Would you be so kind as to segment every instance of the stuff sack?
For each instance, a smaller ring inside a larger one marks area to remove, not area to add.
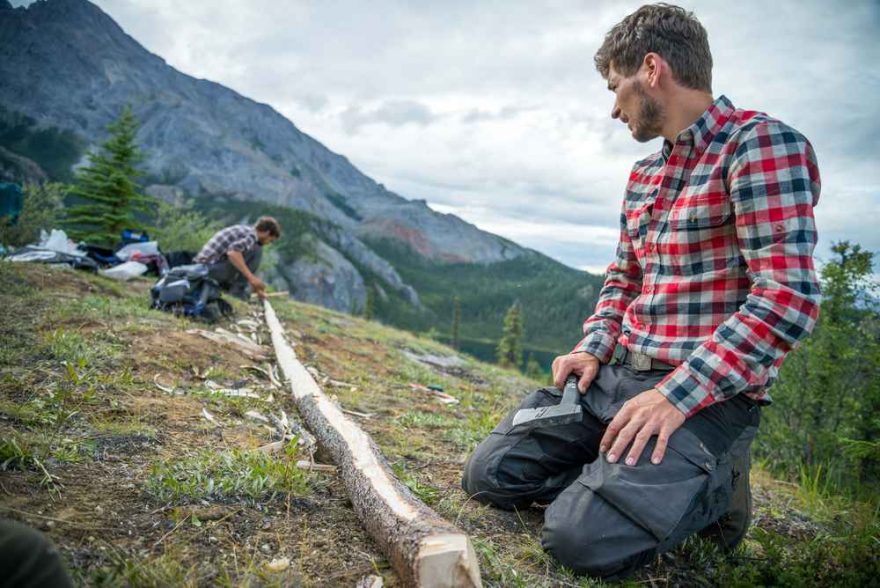
[[[151,308],[171,312],[176,315],[198,318],[209,322],[213,322],[224,316],[229,316],[234,313],[230,304],[222,299],[219,284],[208,275],[208,267],[200,263],[175,267],[157,281],[151,289]]]

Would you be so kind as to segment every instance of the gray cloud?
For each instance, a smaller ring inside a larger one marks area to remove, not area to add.
[[[411,100],[392,100],[383,103],[374,109],[363,109],[357,106],[351,106],[345,109],[340,115],[343,127],[350,135],[356,133],[360,127],[373,123],[383,123],[392,127],[397,127],[409,124],[417,124],[423,126],[430,124],[439,118],[426,106],[419,102]]]
[[[476,108],[469,111],[461,116],[461,121],[466,124],[477,123],[487,121],[503,121],[515,118],[521,114],[532,110],[536,110],[536,107],[530,107],[507,105],[496,111],[485,110]]]
[[[328,105],[328,99],[326,96],[315,94],[307,94],[300,97],[297,101],[300,104],[305,108],[314,113],[322,111]]]

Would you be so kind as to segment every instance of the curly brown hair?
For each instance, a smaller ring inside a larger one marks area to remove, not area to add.
[[[280,238],[281,234],[281,228],[279,223],[275,218],[268,216],[263,216],[258,219],[254,226],[255,230],[262,232],[265,232],[276,238]]]
[[[706,30],[692,13],[680,7],[663,3],[643,5],[607,32],[603,43],[594,57],[596,67],[602,76],[607,79],[611,65],[623,76],[632,76],[640,68],[647,53],[652,52],[657,53],[669,64],[675,81],[686,87],[711,93],[712,59]]]

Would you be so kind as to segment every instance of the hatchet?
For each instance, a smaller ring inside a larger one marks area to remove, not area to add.
[[[583,409],[579,401],[580,394],[577,387],[578,377],[572,373],[566,380],[561,401],[556,405],[518,410],[513,419],[511,431],[517,429],[556,426],[578,422],[582,421]]]

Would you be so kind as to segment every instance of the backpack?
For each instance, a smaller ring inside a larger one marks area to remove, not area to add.
[[[209,322],[214,322],[224,316],[229,316],[234,313],[230,304],[222,299],[219,284],[208,275],[208,267],[203,264],[192,264],[175,267],[167,272],[151,289],[151,308],[171,312],[176,315],[199,318]]]

